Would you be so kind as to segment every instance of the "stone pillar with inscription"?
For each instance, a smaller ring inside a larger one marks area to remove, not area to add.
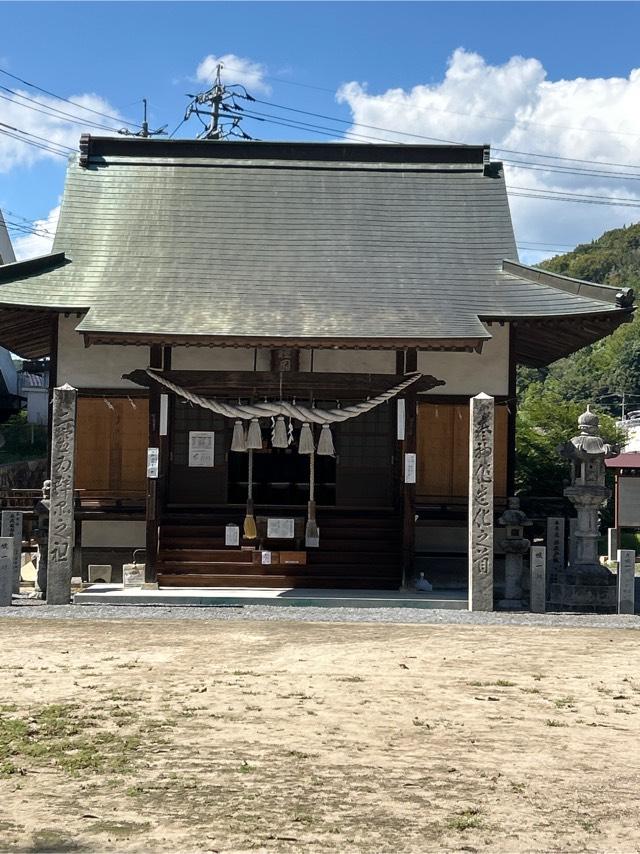
[[[546,607],[546,563],[547,549],[543,546],[533,546],[530,551],[530,611],[533,613],[545,613]]]
[[[471,611],[493,611],[493,575],[494,553],[493,545],[494,533],[493,529],[494,455],[494,398],[481,392],[470,400],[469,517],[468,565],[469,569],[469,595],[468,606]]]
[[[12,538],[13,542],[13,559],[14,563],[13,570],[13,593],[20,593],[21,567],[23,518],[21,511],[6,510],[2,511],[1,522],[1,536]]]
[[[71,579],[73,571],[74,524],[74,466],[76,411],[77,390],[67,384],[53,390],[51,454],[51,487],[46,600],[48,604],[68,604],[71,596]]]
[[[634,614],[635,606],[635,563],[636,555],[635,550],[617,550],[617,612],[620,614]]]
[[[559,582],[565,570],[565,519],[562,517],[547,517],[546,543],[547,551],[547,579],[549,584],[554,584]]]
[[[10,606],[12,602],[13,578],[13,539],[9,537],[0,537],[0,607]]]

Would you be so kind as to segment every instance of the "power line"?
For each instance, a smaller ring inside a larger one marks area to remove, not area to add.
[[[0,95],[0,98],[15,104],[20,107],[42,113],[60,121],[60,117],[79,125],[83,127],[92,127],[116,133],[118,129],[95,122],[88,121],[79,116],[65,112],[54,107],[47,105],[42,102],[17,92],[4,86],[0,85],[0,89],[22,99],[38,105],[38,107],[32,107],[27,104],[23,104],[13,98],[10,98],[5,95]]]
[[[0,73],[20,82],[29,87],[35,89],[56,99],[70,104],[84,110],[111,120],[118,122],[123,122],[132,127],[140,128],[141,124],[128,121],[82,105],[69,99],[58,95],[33,83],[27,81],[7,71],[6,69],[0,68]]]
[[[6,128],[11,131],[45,142],[45,143],[63,148],[70,152],[71,152],[76,150],[62,143],[59,143],[24,130],[14,127],[3,122],[0,122],[0,126]]]
[[[8,131],[0,129],[0,134],[11,138],[22,143],[48,152],[64,158],[66,159],[68,155],[65,154],[59,150],[43,144],[27,139]]]

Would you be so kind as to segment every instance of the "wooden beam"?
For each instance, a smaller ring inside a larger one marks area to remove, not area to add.
[[[414,387],[410,387],[405,394],[405,437],[403,445],[403,525],[402,548],[402,563],[403,567],[402,580],[403,588],[407,587],[413,579],[415,558],[415,513],[416,483],[406,483],[406,462],[407,454],[416,454],[417,440],[417,395]],[[406,351],[405,368],[408,373],[417,370],[417,352],[414,348]]]
[[[233,336],[198,334],[160,334],[141,332],[114,332],[82,331],[87,344],[125,344],[135,346],[149,346],[155,344],[194,347],[227,347],[244,349],[257,347],[266,349],[283,348],[344,350],[356,349],[373,350],[397,350],[403,348],[411,348],[430,351],[456,351],[465,352],[480,351],[487,337],[458,338],[346,337],[305,337]]]
[[[510,327],[509,332],[509,362],[508,395],[507,405],[508,409],[507,434],[507,495],[512,497],[515,493],[516,451],[517,392],[517,367],[515,337],[515,330]]]
[[[158,507],[158,478],[151,478],[147,477],[146,513],[146,545],[145,582],[154,583],[157,579],[158,533],[159,522]],[[160,392],[158,385],[154,383],[150,389],[149,396],[149,439],[148,448],[160,448],[159,424],[160,414]],[[149,364],[151,368],[162,369],[163,365],[162,346],[154,345],[149,348]]]

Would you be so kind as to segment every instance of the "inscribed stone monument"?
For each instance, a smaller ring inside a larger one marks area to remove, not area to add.
[[[493,499],[494,397],[481,393],[470,400],[469,514],[469,535],[468,552],[469,574],[469,610],[493,611]]]
[[[547,549],[543,546],[535,546],[531,548],[530,557],[530,609],[532,613],[545,613],[546,607],[546,559]]]
[[[47,588],[46,599],[48,604],[68,604],[70,600],[73,569],[74,523],[74,462],[76,407],[76,390],[68,385],[53,389],[51,468],[51,488],[47,580]]]
[[[617,611],[621,614],[633,614],[635,605],[635,550],[624,549],[617,551],[618,574],[617,583]]]
[[[13,580],[13,538],[9,537],[0,537],[0,607],[10,606],[12,602]]]
[[[23,519],[21,511],[13,511],[9,510],[2,511],[1,532],[1,536],[12,538],[14,543],[13,552],[13,558],[14,562],[13,571],[13,593],[20,593],[22,538]]]
[[[565,519],[562,517],[548,517],[547,522],[547,533],[546,537],[547,555],[547,567],[548,579],[550,583],[557,581],[559,577],[563,572],[565,568]]]

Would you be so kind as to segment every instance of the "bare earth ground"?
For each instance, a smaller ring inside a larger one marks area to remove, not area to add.
[[[436,851],[640,851],[640,635],[631,630],[296,623],[98,620],[22,620],[0,620],[0,850],[13,851],[425,852]]]

